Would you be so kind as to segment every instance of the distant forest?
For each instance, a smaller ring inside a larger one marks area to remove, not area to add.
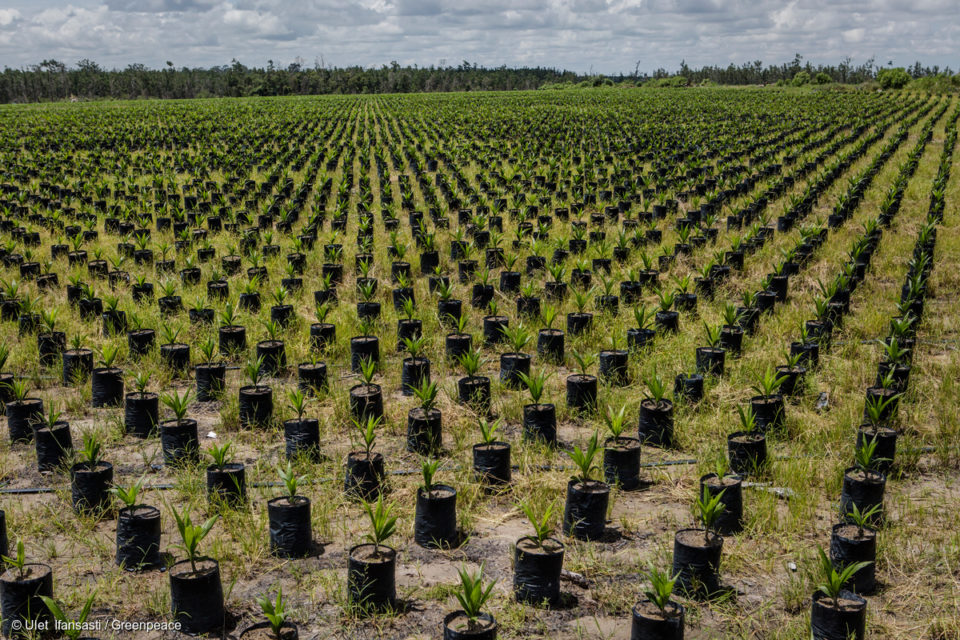
[[[206,68],[176,68],[170,61],[163,69],[153,69],[140,64],[132,64],[122,69],[105,69],[92,60],[84,59],[71,66],[54,59],[19,69],[5,67],[0,74],[0,103],[11,103],[90,99],[185,98],[332,94],[358,94],[496,90],[526,90],[568,84],[642,84],[652,80],[677,79],[683,84],[769,84],[793,79],[798,72],[805,71],[813,77],[823,74],[833,82],[857,84],[873,80],[880,69],[872,59],[855,66],[848,58],[835,65],[812,65],[797,54],[790,63],[765,65],[760,60],[737,65],[690,68],[684,61],[674,73],[661,68],[651,74],[639,72],[613,75],[588,75],[548,68],[489,68],[465,61],[457,66],[404,67],[395,62],[379,67],[348,67],[306,66],[299,62],[280,67],[271,62],[265,68],[249,67],[236,60],[229,65]],[[951,74],[951,70],[923,66],[919,62],[905,70],[914,78]]]

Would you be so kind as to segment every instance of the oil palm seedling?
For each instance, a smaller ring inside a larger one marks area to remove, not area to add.
[[[720,592],[719,573],[719,565],[723,542],[723,538],[715,529],[724,507],[722,503],[724,491],[713,494],[705,486],[694,504],[700,528],[682,529],[675,534],[674,547],[673,571],[677,576],[677,584],[687,593],[701,597],[712,597]]]
[[[804,357],[802,352],[789,351],[785,351],[783,355],[785,364],[779,365],[775,368],[775,374],[781,382],[778,389],[781,394],[785,396],[793,396],[800,395],[803,391],[806,379],[807,368],[804,364]]]
[[[231,451],[233,443],[227,442],[222,445],[212,445],[206,452],[211,461],[206,470],[206,483],[208,500],[215,506],[239,507],[246,502],[245,466],[241,463],[232,461]]]
[[[870,442],[875,442],[875,450],[874,455],[877,459],[875,465],[878,470],[884,473],[888,473],[892,467],[896,454],[896,447],[898,434],[896,429],[891,426],[890,406],[899,399],[899,394],[885,398],[881,396],[871,396],[867,398],[864,410],[864,417],[858,429],[856,441],[857,450]]]
[[[70,429],[70,425],[66,420],[62,420],[63,413],[54,406],[50,406],[46,416],[32,424],[37,458],[37,467],[40,472],[58,470],[70,458],[73,451],[73,444]]]
[[[181,394],[176,391],[171,391],[160,396],[160,402],[166,406],[175,418],[163,421],[159,423],[160,439],[165,464],[177,465],[192,462],[199,460],[199,442],[197,432],[197,421],[186,417],[191,395],[190,389]]]
[[[81,447],[75,451],[79,459],[71,468],[71,492],[73,508],[79,513],[99,514],[110,509],[110,488],[113,482],[114,466],[102,458],[103,442],[99,435],[91,430],[83,434]]]
[[[154,392],[146,391],[150,381],[150,374],[145,371],[139,371],[134,374],[133,383],[135,390],[126,394],[124,400],[124,431],[139,438],[146,438],[155,433],[159,425],[159,395]]]
[[[576,373],[569,375],[566,379],[566,393],[567,407],[576,412],[584,412],[589,413],[597,407],[597,393],[598,379],[587,371],[597,362],[596,356],[575,351],[572,356],[577,364]]]
[[[585,290],[579,289],[575,289],[573,295],[573,301],[577,311],[567,314],[567,332],[572,336],[577,336],[585,334],[591,329],[593,321],[593,314],[585,310],[591,299],[593,288]]]
[[[672,575],[651,565],[645,574],[646,581],[651,585],[643,591],[644,598],[632,608],[631,637],[637,640],[682,640],[684,632],[685,607],[672,598],[679,574]]]
[[[363,506],[370,523],[370,531],[366,536],[367,542],[353,547],[349,550],[347,587],[349,603],[360,613],[364,614],[391,608],[396,602],[395,572],[396,568],[396,551],[384,543],[396,533],[398,516],[393,515],[393,504],[384,504],[382,494],[375,503],[366,502]]]
[[[295,640],[298,636],[297,626],[291,621],[283,595],[282,586],[278,585],[276,597],[271,599],[267,594],[261,594],[256,597],[256,601],[264,618],[266,618],[265,622],[257,623],[249,627],[240,636],[255,637],[261,630],[268,631],[273,640]]]
[[[554,504],[539,504],[527,501],[518,505],[532,526],[532,535],[521,537],[514,546],[514,569],[513,590],[515,598],[518,602],[534,605],[555,606],[560,600],[560,578],[565,550],[564,545],[554,537]]]
[[[116,564],[129,571],[136,571],[154,568],[160,565],[161,515],[159,509],[139,502],[144,488],[144,477],[129,485],[116,485],[109,490],[123,505],[117,513],[116,554]]]
[[[183,328],[170,324],[163,324],[160,331],[161,335],[160,355],[162,362],[175,376],[183,375],[188,372],[190,363],[190,346],[185,343],[178,341]]]
[[[603,417],[609,435],[603,443],[604,450],[603,467],[605,482],[611,485],[617,485],[621,490],[628,491],[636,489],[641,485],[639,474],[640,468],[641,445],[638,439],[623,435],[627,423],[626,406],[622,406],[616,411],[608,405]]]
[[[872,522],[880,522],[883,517],[883,503],[886,481],[886,477],[879,467],[886,461],[877,454],[879,439],[875,437],[868,440],[864,440],[854,449],[854,465],[844,470],[840,501],[840,513],[843,517],[852,512],[854,504],[861,513],[865,513],[875,506],[880,507],[871,515]]]
[[[844,521],[834,525],[831,532],[830,551],[830,558],[836,570],[842,573],[846,565],[861,561],[865,565],[851,575],[843,587],[861,595],[872,593],[876,587],[876,579],[877,533],[872,525],[880,510],[880,505],[874,505],[863,512],[854,504],[850,513],[846,514]]]
[[[286,455],[288,459],[295,459],[301,457],[311,460],[316,460],[319,456],[319,419],[306,417],[307,408],[309,403],[307,392],[300,388],[295,388],[287,393],[288,402],[296,417],[284,421],[283,425]]]
[[[168,571],[171,591],[171,607],[174,618],[187,633],[208,633],[222,630],[225,619],[224,600],[219,561],[200,554],[200,544],[211,532],[219,517],[214,516],[199,524],[193,522],[189,510],[180,511],[170,506],[181,542],[177,545],[186,557],[174,563]]]
[[[757,394],[751,398],[750,403],[757,423],[763,432],[782,429],[784,425],[785,417],[784,397],[779,391],[785,380],[784,376],[779,376],[774,368],[767,367],[751,388]]]
[[[760,473],[767,463],[767,452],[766,437],[761,428],[758,424],[751,405],[743,406],[737,405],[737,411],[740,424],[740,428],[727,436],[729,465],[734,472],[741,475]]]
[[[238,393],[239,421],[242,428],[255,427],[264,428],[269,425],[273,415],[273,389],[269,386],[262,383],[266,368],[264,364],[264,357],[261,355],[255,358],[251,358],[244,364],[243,371],[249,384],[240,387]]]
[[[350,347],[351,369],[354,373],[361,373],[361,364],[365,361],[369,361],[378,367],[380,362],[380,341],[376,333],[376,323],[372,318],[366,317],[359,320],[359,329],[360,335],[350,338]]]
[[[403,338],[403,344],[408,356],[401,361],[401,390],[404,395],[413,395],[413,389],[417,387],[424,381],[430,382],[430,360],[423,355],[427,345],[427,339],[420,335],[411,338],[407,337]]]
[[[41,597],[53,597],[52,572],[50,566],[41,563],[27,562],[23,539],[18,539],[13,556],[4,555],[0,558],[7,568],[4,580],[0,581],[0,602],[2,602],[2,632],[9,637],[12,632],[21,630],[32,621],[49,621],[49,612]]]
[[[532,339],[532,335],[522,321],[513,326],[504,326],[499,329],[513,350],[500,355],[500,382],[510,388],[518,388],[522,386],[522,375],[529,375],[530,370],[531,356],[523,351]]]
[[[674,309],[676,294],[661,288],[656,291],[659,309],[655,313],[655,323],[657,328],[662,332],[675,332],[679,331],[679,315],[678,311]]]
[[[842,638],[853,638],[860,640],[864,639],[867,601],[861,596],[846,590],[845,587],[854,575],[869,564],[865,562],[857,562],[845,565],[838,570],[822,548],[818,546],[818,555],[821,583],[817,587],[812,599],[811,622],[812,637],[816,640],[830,640]]]
[[[4,405],[10,439],[12,443],[30,442],[34,436],[33,431],[34,425],[42,422],[44,413],[43,400],[37,397],[29,397],[30,387],[28,381],[21,379],[14,379],[6,383],[9,395],[9,399]]]
[[[414,387],[412,391],[419,403],[419,407],[415,407],[409,410],[407,424],[407,450],[425,455],[436,452],[442,447],[442,413],[436,406],[439,389],[438,383],[427,380],[421,380],[418,386]]]
[[[100,351],[99,366],[92,369],[91,382],[91,400],[93,408],[110,407],[115,407],[123,404],[123,371],[114,365],[120,353],[120,347],[115,344],[108,343],[103,345]]]
[[[299,485],[307,478],[297,475],[289,459],[284,466],[278,465],[276,471],[284,489],[284,493],[269,500],[267,505],[271,554],[284,558],[298,558],[308,556],[312,547],[311,501],[298,493]]]
[[[461,356],[469,352],[473,349],[473,336],[467,331],[468,323],[468,316],[462,315],[455,324],[454,331],[446,335],[445,340],[445,352],[447,358],[454,361],[458,361]]]
[[[346,460],[344,489],[346,493],[366,499],[381,492],[385,475],[384,466],[384,458],[382,454],[373,450],[377,437],[377,431],[381,424],[381,419],[374,416],[367,416],[362,419],[353,419],[354,433],[359,436],[363,449],[359,449],[349,452]]]
[[[483,416],[490,411],[490,379],[486,376],[478,375],[481,367],[485,361],[479,349],[462,354],[458,359],[460,364],[464,371],[465,376],[459,379],[457,383],[459,401],[463,404],[467,405]]]
[[[371,358],[364,358],[359,362],[361,382],[349,389],[349,406],[351,415],[358,420],[365,421],[369,416],[382,421],[384,415],[382,390],[379,384],[373,382],[377,369],[377,362]]]
[[[537,355],[550,363],[557,364],[563,360],[565,339],[563,330],[553,329],[553,324],[556,320],[558,313],[557,306],[547,305],[542,309],[541,320],[544,326],[538,331],[537,340]]]
[[[498,438],[498,434],[501,423],[500,419],[491,421],[481,416],[478,421],[482,441],[472,446],[473,470],[478,480],[488,487],[495,487],[508,484],[511,480],[511,444]]]
[[[598,435],[595,431],[584,447],[576,446],[570,451],[565,451],[578,472],[568,481],[563,523],[564,533],[583,540],[596,540],[602,537],[605,529],[607,508],[609,501],[610,487],[604,482],[594,479],[594,473],[598,467],[596,460],[601,448]]]
[[[714,326],[704,323],[705,337],[708,346],[697,347],[695,352],[696,362],[696,370],[698,373],[722,376],[724,371],[725,357],[726,352],[724,348],[720,346],[722,327],[718,326]]]
[[[644,379],[646,390],[640,405],[638,436],[641,442],[652,446],[669,447],[673,445],[674,436],[673,401],[667,397],[668,391],[667,385],[663,378],[657,373],[653,372]]]
[[[447,615],[444,619],[444,640],[452,640],[465,637],[479,639],[491,639],[496,637],[497,629],[497,622],[493,616],[482,610],[491,597],[495,581],[484,584],[484,567],[482,563],[477,572],[472,574],[462,567],[458,571],[460,583],[455,595],[461,607],[460,611],[455,611]]]
[[[225,364],[217,359],[218,353],[217,341],[210,337],[199,344],[200,360],[194,367],[196,382],[197,400],[201,402],[213,401],[219,398],[225,389],[225,380],[226,368]]]
[[[456,510],[457,492],[451,485],[436,483],[434,479],[440,467],[440,460],[436,459],[432,460],[424,458],[421,462],[422,484],[417,488],[414,528],[414,540],[421,546],[428,548],[450,548],[458,544],[457,514]]]
[[[80,640],[84,631],[88,626],[92,627],[96,624],[87,622],[90,615],[96,596],[96,591],[93,591],[87,598],[76,620],[68,617],[59,604],[51,597],[44,595],[39,596],[56,622],[56,627],[63,630],[63,635],[70,640]]]

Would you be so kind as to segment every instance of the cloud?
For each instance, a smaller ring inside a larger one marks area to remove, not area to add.
[[[641,70],[676,69],[682,59],[692,66],[762,59],[766,62],[787,62],[798,52],[814,62],[835,62],[848,55],[858,62],[874,56],[906,65],[918,59],[930,64],[960,68],[955,42],[960,41],[960,3],[950,0],[625,0],[299,0],[73,0],[72,4],[51,4],[56,0],[7,0],[0,12],[0,57],[7,66],[27,66],[52,57],[70,64],[87,57],[107,67],[122,67],[134,62],[161,68],[170,59],[178,66],[207,66],[225,64],[235,57],[246,64],[263,65],[269,58],[282,65],[298,57],[338,65],[380,65],[395,60],[403,64],[457,64],[464,59],[484,65],[537,65],[606,73],[631,72],[639,59]]]
[[[19,11],[15,9],[0,9],[0,27],[6,27],[11,25],[21,17],[21,15]]]
[[[863,41],[866,33],[865,28],[856,28],[843,31],[842,36],[844,41],[850,43],[859,43]]]
[[[396,4],[396,14],[402,16],[432,16],[440,14],[443,10],[443,3],[439,0],[399,0]]]
[[[237,9],[232,4],[226,4],[222,14],[222,21],[224,26],[235,33],[240,32],[253,37],[259,37],[273,39],[295,39],[295,32],[287,28],[284,23],[278,16],[265,12],[254,10]]]
[[[216,6],[219,0],[107,0],[106,5],[111,11],[122,12],[165,13],[196,12],[205,12]]]

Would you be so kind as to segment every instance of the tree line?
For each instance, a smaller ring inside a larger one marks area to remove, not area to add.
[[[71,68],[58,60],[47,60],[23,69],[5,68],[0,74],[0,103],[110,98],[117,99],[157,98],[163,99],[331,94],[356,94],[535,89],[548,82],[578,81],[585,77],[572,72],[540,67],[488,68],[465,62],[457,66],[434,67],[402,66],[395,62],[376,68],[305,66],[297,62],[281,68],[270,62],[265,68],[249,67],[234,59],[230,65],[205,68],[176,68],[169,61],[164,69],[155,69],[139,64],[132,64],[122,69],[104,69],[91,60],[82,60]]]
[[[834,65],[813,65],[798,53],[791,62],[765,65],[759,60],[738,65],[689,67],[684,60],[674,73],[661,68],[652,73],[640,72],[638,63],[633,73],[599,76],[543,67],[486,67],[465,61],[456,66],[402,66],[395,62],[378,67],[330,67],[318,64],[308,68],[299,61],[281,67],[270,61],[266,67],[249,67],[234,59],[231,64],[206,68],[175,67],[170,61],[160,70],[133,63],[122,69],[106,69],[86,58],[71,66],[52,59],[20,69],[5,67],[0,74],[0,103],[36,102],[81,99],[193,98],[333,94],[360,94],[496,90],[521,90],[574,85],[587,86],[672,80],[682,80],[682,84],[714,83],[727,85],[768,84],[792,80],[799,72],[841,83],[857,84],[875,79],[880,69],[872,58],[855,66],[849,57]],[[918,62],[905,70],[912,77],[951,75],[951,70],[924,66]]]
[[[618,76],[615,81],[635,81],[640,82],[680,77],[690,84],[709,82],[726,85],[774,84],[778,82],[792,82],[798,73],[806,73],[810,78],[827,77],[832,82],[847,84],[858,84],[874,80],[883,70],[892,67],[892,61],[884,67],[878,66],[874,57],[855,65],[848,56],[836,64],[813,64],[798,53],[790,62],[764,65],[760,60],[746,62],[739,65],[731,63],[724,67],[708,65],[693,69],[683,61],[677,71],[671,72],[663,68],[658,69],[651,74],[641,74],[637,70],[632,76],[624,74]],[[926,66],[919,61],[904,70],[912,78],[943,75],[950,76],[954,73],[949,67]]]

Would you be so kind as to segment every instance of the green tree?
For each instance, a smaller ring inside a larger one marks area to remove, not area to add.
[[[880,70],[877,75],[877,79],[883,89],[902,89],[910,82],[911,76],[901,67],[895,68],[885,68]]]
[[[811,80],[810,74],[806,71],[799,71],[793,76],[792,85],[796,87],[804,86],[810,84]]]

